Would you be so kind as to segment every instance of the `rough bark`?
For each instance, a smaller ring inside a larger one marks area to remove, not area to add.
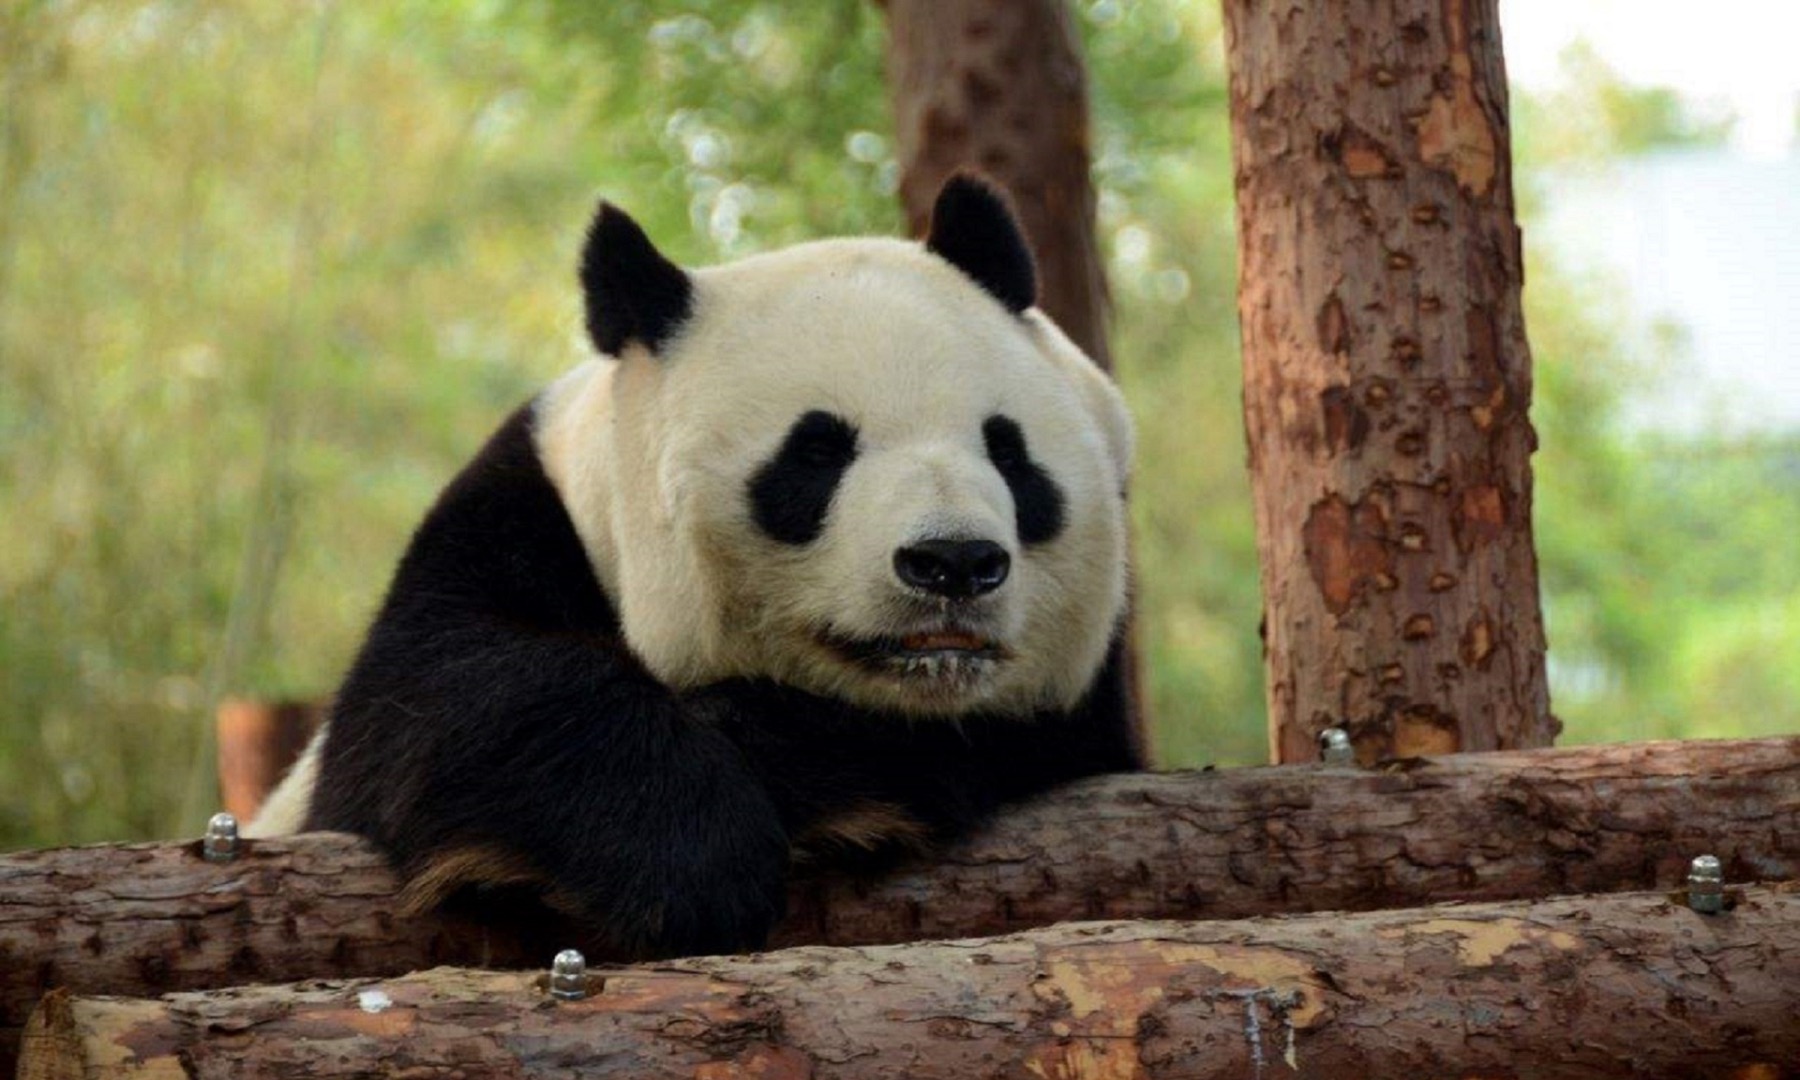
[[[1791,1017],[1800,994],[1800,889],[1738,891],[1732,911],[1697,915],[1675,896],[1640,894],[1352,915],[1332,914],[1232,922],[1071,924],[1004,938],[860,949],[804,948],[740,958],[711,958],[591,972],[585,1001],[552,1002],[539,976],[441,969],[400,978],[181,994],[150,1001],[54,996],[33,1016],[22,1076],[104,1075],[301,1077],[399,1075],[857,1078],[1183,1078],[1421,1076],[1607,1077],[1778,1076],[1800,1058],[1800,1028]]]
[[[290,766],[295,762],[325,717],[329,705],[322,701],[285,701],[273,702],[234,698],[221,702],[216,714],[219,784],[224,809],[247,824]]]
[[[775,945],[859,945],[1008,932],[1070,919],[1238,917],[1285,912],[1410,906],[1448,899],[1495,900],[1565,893],[1675,887],[1694,854],[1717,854],[1730,881],[1800,878],[1800,738],[1741,741],[1662,743],[1458,756],[1369,770],[1299,766],[1101,778],[1017,808],[940,857],[873,881],[838,878],[796,882]],[[536,967],[571,941],[552,926],[532,924],[530,937],[451,918],[394,918],[397,884],[380,860],[352,837],[324,835],[249,843],[237,863],[203,862],[195,842],[80,848],[0,856],[0,1074],[5,1076],[19,1025],[42,992],[63,985],[85,994],[146,995],[254,981],[392,975],[441,963]]]
[[[1238,210],[1245,407],[1264,588],[1266,657],[1272,755],[1276,761],[1312,760],[1318,732],[1333,725],[1348,729],[1360,758],[1548,746],[1559,727],[1549,711],[1531,515],[1531,373],[1520,303],[1522,264],[1513,203],[1506,91],[1495,0],[1339,0],[1283,5],[1227,0],[1225,5]]]

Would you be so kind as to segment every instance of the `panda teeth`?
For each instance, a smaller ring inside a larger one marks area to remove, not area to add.
[[[928,652],[906,657],[902,661],[902,670],[907,676],[934,681],[946,681],[972,677],[983,665],[983,661],[965,654],[948,652]]]

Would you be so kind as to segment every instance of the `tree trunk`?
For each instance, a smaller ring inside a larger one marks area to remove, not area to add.
[[[1506,89],[1494,0],[1335,0],[1283,5],[1227,0],[1225,7],[1238,207],[1246,415],[1264,588],[1271,751],[1277,761],[1314,760],[1321,729],[1346,727],[1362,762],[1421,754],[1546,746],[1559,728],[1549,711],[1531,515],[1531,376],[1520,302],[1522,267],[1513,205]]]
[[[1076,32],[1063,0],[885,0],[890,30],[889,79],[896,120],[901,199],[912,235],[923,237],[939,186],[958,168],[974,166],[1002,184],[1012,195],[1041,270],[1039,307],[1103,368],[1112,369],[1106,338],[1107,290],[1095,235],[1095,193],[1091,183],[1086,77]]]
[[[321,1077],[370,1075],[547,1076],[870,1078],[1186,1078],[1529,1075],[1533,1078],[1778,1076],[1800,1057],[1793,1003],[1800,998],[1800,890],[1745,889],[1726,914],[1700,915],[1659,893],[1234,922],[1069,924],[1011,937],[864,949],[812,948],[591,972],[584,1001],[553,1001],[541,976],[441,969],[391,980],[246,988],[144,1001],[52,995],[32,1017],[21,1075]]]
[[[901,173],[899,194],[912,236],[925,236],[933,203],[943,181],[959,168],[975,167],[1009,191],[1034,252],[1039,272],[1039,307],[1105,371],[1114,369],[1106,332],[1110,302],[1096,232],[1096,194],[1091,182],[1087,82],[1079,38],[1064,0],[878,0],[889,14],[888,70]],[[1126,628],[1124,695],[1141,750],[1148,756],[1149,744],[1135,619]]]
[[[1665,743],[1447,757],[1374,770],[1309,766],[1108,777],[1071,786],[1011,811],[942,856],[873,881],[839,877],[796,881],[774,945],[858,945],[1003,933],[1070,919],[1236,917],[1285,912],[1410,906],[1447,899],[1492,900],[1676,886],[1694,854],[1715,853],[1732,881],[1800,877],[1800,738],[1745,741]],[[0,1075],[8,1075],[17,1029],[40,994],[59,985],[87,994],[145,995],[247,982],[394,974],[442,963],[535,967],[575,941],[553,925],[532,923],[524,934],[447,917],[395,917],[397,885],[381,860],[353,837],[321,835],[251,842],[232,864],[206,863],[195,842],[79,848],[0,856]]]

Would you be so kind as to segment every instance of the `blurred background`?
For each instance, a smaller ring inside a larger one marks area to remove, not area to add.
[[[881,11],[864,0],[799,5],[747,0],[640,3],[585,0],[6,0],[0,17],[0,849],[195,833],[216,803],[211,715],[223,696],[315,697],[334,689],[411,529],[438,490],[512,407],[582,355],[573,267],[580,232],[598,194],[622,203],[680,260],[705,263],[825,234],[899,231]],[[1546,593],[1552,696],[1568,742],[1800,732],[1800,232],[1800,16],[1771,1],[1717,0],[1700,13],[1664,0],[1508,0],[1503,6],[1537,389],[1537,538]],[[1222,40],[1213,0],[1078,0],[1092,86],[1101,230],[1115,299],[1114,350],[1142,431],[1136,500],[1141,616],[1161,764],[1253,764],[1265,758],[1256,561],[1240,414],[1231,193]]]

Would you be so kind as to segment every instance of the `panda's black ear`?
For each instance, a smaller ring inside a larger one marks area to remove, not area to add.
[[[1005,194],[988,181],[970,172],[957,172],[946,181],[934,204],[925,247],[957,267],[1014,313],[1023,312],[1037,301],[1036,271],[1031,251]]]
[[[637,342],[654,352],[677,331],[692,309],[692,285],[686,273],[658,251],[634,219],[610,203],[602,202],[586,237],[580,265],[580,279],[584,295],[587,330],[600,352],[618,356],[627,344]]]

